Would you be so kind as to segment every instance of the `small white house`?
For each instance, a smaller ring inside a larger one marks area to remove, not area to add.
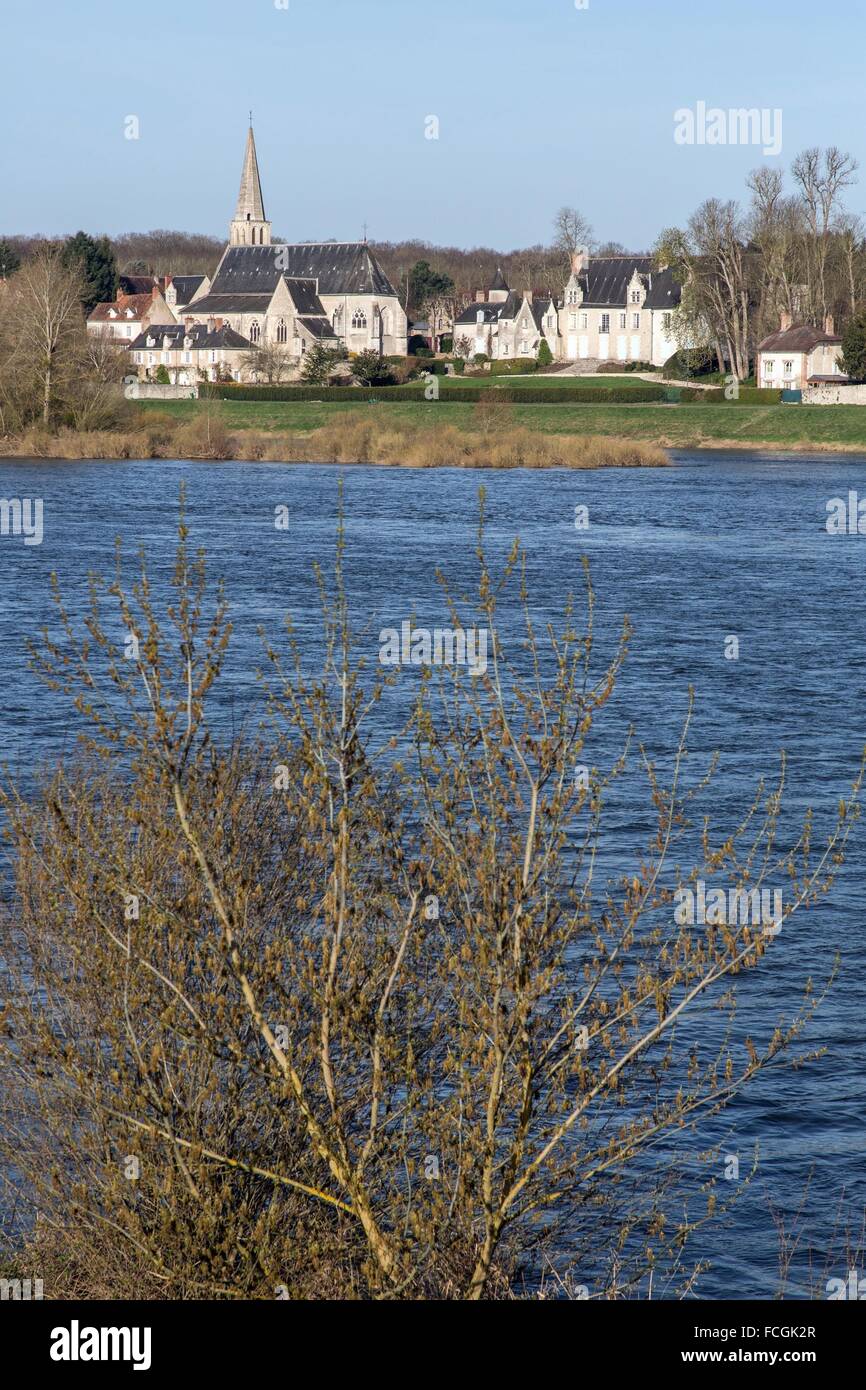
[[[803,391],[808,386],[830,382],[841,384],[848,380],[839,364],[842,338],[835,332],[832,317],[827,319],[823,330],[809,325],[791,325],[790,315],[783,315],[781,328],[764,339],[758,346],[757,356],[756,379],[759,387]]]

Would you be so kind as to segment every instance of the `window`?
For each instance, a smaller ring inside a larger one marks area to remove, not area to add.
[[[610,331],[610,313],[601,313],[600,332],[607,335]]]
[[[672,314],[669,312],[665,312],[662,316],[663,329],[665,333],[669,333],[672,325]]]
[[[580,316],[580,327],[584,330],[588,328],[588,314],[584,311]]]
[[[774,373],[775,365],[774,360],[764,359],[764,374],[771,377]]]
[[[577,325],[577,315],[573,313],[569,315],[569,330],[575,330]]]
[[[276,340],[278,344],[285,344],[287,341],[287,326],[285,320],[281,318],[278,322],[276,333]]]
[[[261,335],[261,331],[259,323],[257,321],[253,321],[250,326],[249,333],[249,339],[251,343],[255,344],[259,343]],[[213,356],[211,360],[215,360]]]
[[[625,329],[627,325],[627,316],[624,312],[619,314],[619,325],[620,329]]]
[[[793,375],[793,360],[784,361],[783,366],[783,375],[787,377]]]
[[[579,301],[579,292],[575,289],[568,290],[567,301],[568,305],[576,305]]]
[[[190,351],[185,351],[183,354],[183,362],[186,364],[190,364],[192,361],[192,355]]]
[[[632,316],[632,328],[636,331],[640,329],[640,312],[635,312]]]
[[[210,355],[210,360],[211,364],[215,364],[217,361],[217,354],[216,350],[211,350]]]
[[[134,357],[135,362],[139,365],[143,363],[143,354],[140,352],[135,352]]]
[[[352,318],[352,329],[366,329],[367,325],[367,319],[365,311],[359,308],[354,311]]]
[[[632,304],[640,304],[641,300],[641,294],[640,290],[632,290],[631,293],[630,300]]]

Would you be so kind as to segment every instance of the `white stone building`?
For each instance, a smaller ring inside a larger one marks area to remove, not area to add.
[[[343,344],[351,354],[374,348],[384,355],[406,355],[408,323],[400,300],[366,242],[337,243],[273,244],[270,224],[265,214],[253,133],[250,127],[237,207],[230,225],[229,242],[210,285],[196,292],[183,314],[185,322],[205,323],[210,318],[226,323],[251,344],[282,348],[298,363],[313,344]]]
[[[835,331],[832,317],[826,320],[823,330],[807,325],[792,326],[790,315],[784,314],[779,330],[762,340],[757,349],[756,380],[760,387],[803,391],[809,385],[844,384],[848,380],[839,363],[842,339]]]

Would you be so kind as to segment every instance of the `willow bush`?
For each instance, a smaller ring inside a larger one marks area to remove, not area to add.
[[[354,633],[344,584],[342,531],[331,572],[319,575],[325,648],[321,670],[309,676],[291,630],[263,645],[267,721],[258,743],[226,743],[210,720],[214,691],[230,656],[230,605],[181,525],[170,596],[156,595],[144,561],[130,584],[120,555],[111,581],[92,580],[86,615],[74,619],[56,590],[57,619],[33,657],[49,687],[72,700],[81,732],[79,752],[26,794],[7,782],[2,791],[10,868],[2,935],[2,1207],[27,1221],[17,1256],[44,1276],[47,1297],[483,1299],[539,1296],[673,1296],[695,1286],[688,1238],[723,1208],[713,1163],[695,1177],[699,1122],[790,1051],[818,995],[758,1038],[743,1036],[735,1015],[737,978],[772,968],[777,939],[754,925],[677,926],[673,894],[700,876],[753,890],[785,879],[784,925],[828,890],[856,815],[860,777],[820,847],[810,818],[780,846],[783,779],[769,791],[761,784],[737,826],[717,831],[695,809],[713,774],[686,778],[687,724],[665,779],[634,740],[605,772],[593,759],[598,717],[614,695],[630,632],[599,670],[594,650],[592,585],[547,632],[535,632],[518,544],[495,573],[478,538],[478,587],[471,601],[444,590],[454,627],[488,629],[490,660],[483,675],[452,666],[411,673],[417,685],[405,726],[377,735],[407,673],[381,668]],[[605,809],[615,780],[642,779],[653,828],[638,859],[604,879]],[[521,606],[523,635],[508,646],[498,627],[506,603]],[[676,860],[696,832],[701,861],[688,872]]]

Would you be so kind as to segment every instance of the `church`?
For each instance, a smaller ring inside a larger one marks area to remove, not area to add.
[[[250,125],[236,211],[230,225],[229,241],[210,285],[205,282],[183,311],[184,324],[206,324],[211,332],[226,325],[253,346],[282,349],[297,364],[314,345],[343,346],[352,354],[372,349],[386,356],[407,354],[408,320],[397,294],[366,242],[273,243],[264,205],[253,130]]]

